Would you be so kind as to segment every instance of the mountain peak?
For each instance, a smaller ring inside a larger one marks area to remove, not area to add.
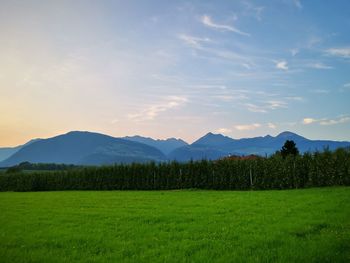
[[[173,138],[161,139],[155,139],[148,137],[144,137],[137,135],[133,136],[129,136],[122,138],[127,140],[139,142],[156,148],[158,149],[165,154],[167,154],[174,150],[175,149],[186,145],[188,144],[184,141],[180,139]]]
[[[233,139],[228,137],[221,134],[215,134],[211,132],[208,133],[193,143],[195,146],[195,144],[212,145],[222,144],[229,143],[233,141]]]
[[[300,138],[304,139],[305,138],[295,133],[289,131],[285,131],[283,132],[282,132],[275,137],[278,138],[287,138],[285,139],[292,138]]]
[[[229,138],[229,137],[219,133],[215,133],[209,132],[207,134],[200,138]]]
[[[70,131],[65,134],[63,135],[67,135],[82,134],[94,134],[94,132],[86,131]]]

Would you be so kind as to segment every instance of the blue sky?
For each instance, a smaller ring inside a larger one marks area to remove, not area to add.
[[[269,134],[275,135],[284,130],[290,130],[312,139],[350,140],[350,2],[346,0],[328,1],[304,0],[240,1],[27,1],[0,1],[0,110],[2,114],[0,125],[0,146],[21,144],[32,138],[47,137],[72,130],[87,130],[101,132],[116,136],[121,136],[138,134],[157,138],[180,137],[190,142],[210,131],[224,134],[234,138],[257,136]]]

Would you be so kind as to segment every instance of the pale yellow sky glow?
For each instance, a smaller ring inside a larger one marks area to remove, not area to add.
[[[275,135],[287,129],[312,139],[350,140],[349,77],[344,73],[349,67],[349,44],[344,36],[349,36],[348,28],[339,27],[348,16],[339,12],[347,8],[333,7],[339,21],[333,23],[335,28],[325,29],[320,21],[311,18],[324,17],[305,6],[300,10],[282,1],[274,6],[267,1],[261,9],[250,9],[241,1],[228,1],[220,5],[209,2],[165,1],[38,1],[34,0],[22,1],[13,0],[0,2],[0,147],[20,145],[34,138],[46,138],[75,130],[95,131],[118,137],[136,134],[161,139],[172,137],[181,138],[190,142],[207,133],[216,131],[235,138]],[[289,28],[288,40],[281,38],[284,28]],[[306,28],[319,28],[311,33]],[[305,123],[305,119],[319,120]],[[251,10],[263,10],[256,14]],[[278,67],[282,60],[285,66]]]

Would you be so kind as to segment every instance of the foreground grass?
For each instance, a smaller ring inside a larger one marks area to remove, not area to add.
[[[227,191],[138,191],[62,192],[0,193],[0,262],[350,262],[350,187],[276,191],[231,192]]]

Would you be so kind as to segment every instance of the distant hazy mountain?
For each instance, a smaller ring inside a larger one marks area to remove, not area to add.
[[[238,153],[228,150],[232,148],[231,145],[235,140],[226,136],[219,134],[208,133],[190,145],[184,146],[176,149],[170,153],[169,152],[168,158],[171,160],[183,161],[196,160],[208,159],[209,160],[214,160],[228,155]]]
[[[58,163],[73,164],[96,165],[109,164],[116,163],[145,162],[153,160],[156,161],[163,161],[166,159],[165,155],[156,148],[140,143],[113,137],[101,134],[88,132],[69,132],[69,133],[51,138],[34,142],[29,145],[23,147],[9,158],[0,163],[0,166],[11,166],[26,161],[34,163]]]
[[[186,142],[180,139],[171,138],[164,140],[157,139],[153,139],[148,137],[144,137],[136,135],[137,136],[129,136],[122,138],[132,141],[143,143],[145,144],[156,148],[163,152],[166,156],[167,155],[174,150],[180,147],[188,145]]]
[[[181,140],[177,139],[158,140],[137,136],[122,138],[116,138],[98,133],[84,132],[69,132],[69,133],[51,138],[38,140],[23,146],[8,158],[0,163],[0,167],[11,166],[26,161],[34,163],[61,163],[70,164],[93,165],[120,163],[179,160],[180,161],[199,160],[204,159],[213,160],[230,155],[247,155],[254,154],[263,156],[272,154],[276,151],[281,149],[286,140],[293,140],[301,153],[308,151],[312,152],[316,150],[322,151],[326,147],[332,150],[342,147],[350,147],[350,142],[344,142],[321,140],[310,140],[291,132],[283,132],[275,137],[269,135],[262,137],[235,139],[219,134],[208,133],[190,145]]]
[[[291,132],[283,132],[275,137],[268,135],[263,137],[259,137],[239,139],[233,139],[229,137],[218,134],[209,133],[199,139],[190,145],[176,149],[168,155],[168,158],[174,160],[183,161],[203,159],[217,159],[229,155],[246,155],[253,154],[265,156],[265,155],[269,155],[281,149],[286,140],[293,140],[301,153],[309,151],[312,152],[317,150],[321,151],[326,147],[332,150],[342,147],[350,147],[350,142],[344,142],[321,140],[310,140]]]
[[[8,158],[15,153],[21,149],[21,148],[34,142],[39,140],[41,139],[33,139],[26,143],[25,144],[13,147],[6,147],[0,148],[0,162]]]

